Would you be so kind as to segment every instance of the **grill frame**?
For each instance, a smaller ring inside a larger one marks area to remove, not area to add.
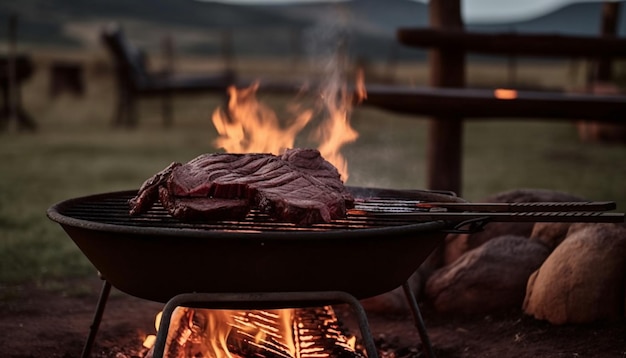
[[[210,230],[190,224],[184,227],[149,227],[113,224],[75,218],[65,214],[69,209],[90,200],[97,202],[113,197],[134,195],[137,191],[124,191],[92,195],[66,200],[52,206],[48,211],[48,217],[59,224],[107,281],[123,292],[141,298],[164,303],[178,294],[193,292],[218,293],[344,291],[360,299],[384,293],[401,286],[445,237],[445,230],[454,227],[454,222],[439,220],[418,223],[414,221],[375,221],[376,227],[339,229],[333,226],[315,225],[308,228],[294,227],[294,231],[233,232],[216,229]],[[357,197],[379,195],[415,201],[421,198],[429,200],[463,201],[451,195],[421,191],[396,191],[350,188],[355,191]],[[363,220],[372,220],[365,215]]]

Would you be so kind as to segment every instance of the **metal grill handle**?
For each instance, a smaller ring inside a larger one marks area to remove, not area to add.
[[[440,209],[446,209],[449,211],[467,211],[490,212],[553,212],[551,211],[574,212],[607,211],[616,209],[616,202],[608,201],[590,201],[586,202],[535,202],[513,203],[447,203],[429,202],[416,204],[420,208],[433,210]]]
[[[492,222],[577,222],[600,223],[625,223],[625,218],[623,213],[583,212],[512,212],[508,213],[498,212],[422,212],[418,213],[412,212],[406,212],[402,213],[397,212],[393,213],[370,213],[367,215],[374,219],[393,219],[423,221],[439,220],[458,221],[463,221],[478,218],[484,218]]]

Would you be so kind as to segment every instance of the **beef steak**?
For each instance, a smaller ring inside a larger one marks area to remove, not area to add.
[[[172,195],[166,187],[162,186],[159,189],[159,199],[163,206],[169,211],[172,216],[192,221],[209,220],[236,220],[244,218],[248,213],[250,209],[250,205],[248,199],[223,199],[203,197],[177,197]]]
[[[130,215],[137,215],[147,210],[157,199],[175,217],[185,220],[208,219],[206,220],[241,219],[252,207],[256,207],[275,219],[305,225],[324,222],[345,217],[347,208],[353,207],[353,198],[344,186],[337,169],[324,159],[316,149],[290,149],[280,156],[269,154],[237,154],[221,153],[203,154],[184,164],[174,163],[145,182],[140,189],[136,197],[130,200]]]
[[[138,195],[130,200],[130,215],[136,215],[144,212],[151,208],[154,203],[158,200],[159,192],[159,187],[167,181],[173,169],[181,165],[180,163],[174,162],[167,167],[146,180],[141,186],[138,192]]]

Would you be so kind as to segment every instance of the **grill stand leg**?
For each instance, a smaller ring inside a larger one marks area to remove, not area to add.
[[[424,322],[416,299],[407,280],[402,286],[406,297],[408,301],[416,327],[420,336],[421,341],[427,358],[435,358],[435,356]]]
[[[103,280],[103,284],[99,298],[96,308],[88,337],[83,349],[81,356],[81,358],[88,358],[91,354],[92,347],[101,322],[102,317],[110,292],[111,288],[111,284],[105,279],[101,276]]]
[[[277,293],[254,293],[242,294],[220,293],[193,293],[177,295],[167,302],[163,310],[160,324],[153,352],[153,358],[163,358],[170,324],[171,318],[176,307],[182,306],[196,308],[219,309],[272,309],[298,307],[310,307],[342,303],[349,304],[357,316],[362,338],[368,358],[379,358],[369,326],[365,311],[359,301],[353,296],[347,293],[333,291],[331,292],[299,292]]]

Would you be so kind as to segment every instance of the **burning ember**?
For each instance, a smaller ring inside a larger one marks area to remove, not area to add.
[[[333,310],[330,306],[316,308],[269,310],[249,310],[245,311],[194,309],[180,307],[175,309],[168,335],[164,356],[174,358],[197,357],[256,357],[297,358],[350,357],[360,358],[362,355],[355,350],[355,339],[345,336]],[[147,344],[153,343],[154,338],[149,338]],[[147,357],[152,357],[151,351]]]

